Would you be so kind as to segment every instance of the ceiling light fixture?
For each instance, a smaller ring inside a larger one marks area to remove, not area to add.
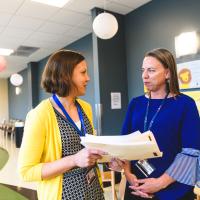
[[[104,0],[104,12],[99,14],[94,18],[92,26],[93,26],[93,30],[96,35],[100,38],[106,40],[104,39],[109,39],[111,38],[117,33],[118,29],[118,22],[115,16],[112,14],[105,11],[106,9],[106,0]]]
[[[194,30],[193,32],[186,32],[182,33],[179,35],[175,37],[175,43],[176,57],[179,58],[179,57],[188,55],[195,54],[198,52],[199,44],[199,39],[197,34]]]
[[[64,5],[70,1],[71,0],[30,0],[32,1],[44,4],[52,6],[61,8],[65,6]]]
[[[15,86],[19,86],[22,85],[23,81],[23,79],[22,75],[15,73],[17,74],[12,74],[10,78],[10,80],[11,84]]]
[[[0,48],[0,55],[7,56],[8,56],[14,52],[14,50],[10,49]]]
[[[104,39],[109,39],[113,37],[117,32],[118,28],[118,24],[117,20],[114,15],[113,15],[109,13],[105,12],[96,16],[93,22],[93,29],[95,33],[99,38]]]

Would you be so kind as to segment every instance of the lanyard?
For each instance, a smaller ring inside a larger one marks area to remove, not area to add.
[[[86,131],[85,129],[83,117],[80,106],[76,100],[76,104],[79,117],[81,124],[81,130],[79,130],[79,129],[69,115],[62,104],[59,100],[55,94],[53,94],[53,98],[55,102],[62,111],[66,118],[75,129],[76,129],[80,136],[85,136]]]
[[[151,97],[151,96],[149,97],[147,105],[145,117],[144,122],[144,132],[151,129],[153,124],[155,120],[155,119],[163,106],[169,94],[169,92],[168,92],[165,97],[162,101],[156,112],[152,118],[150,122],[148,128],[147,125],[147,121],[149,110],[150,103]]]

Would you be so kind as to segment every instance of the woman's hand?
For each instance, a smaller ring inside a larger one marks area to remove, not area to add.
[[[143,192],[148,194],[152,194],[161,190],[165,188],[170,184],[174,182],[175,180],[172,179],[169,175],[165,174],[164,174],[158,178],[153,178],[139,179],[135,182],[138,183],[138,186],[135,186],[133,185],[129,187],[134,190]]]
[[[113,170],[114,171],[120,172],[124,169],[125,165],[125,161],[115,158],[112,158],[110,162],[109,164],[108,162],[109,169]]]
[[[137,186],[134,185],[130,186],[131,189],[142,192],[152,194],[159,191],[163,188],[162,183],[158,178],[148,178],[144,179],[139,179],[136,181],[137,185]]]
[[[137,177],[133,174],[131,173],[130,168],[130,162],[128,161],[123,161],[116,158],[113,158],[109,164],[109,166],[112,170],[117,171],[123,171],[125,175],[127,180],[131,186],[129,187],[133,186],[138,187],[139,185]],[[131,193],[141,197],[147,198],[151,198],[153,196],[151,195],[150,195],[138,190],[135,190]]]
[[[74,159],[75,166],[82,167],[86,167],[95,165],[97,160],[102,158],[102,155],[105,155],[106,153],[100,150],[95,149],[91,149],[85,148],[81,150],[73,156],[73,161]]]
[[[148,194],[138,190],[132,192],[130,193],[140,197],[145,198],[153,198],[153,195],[152,194]]]
[[[130,167],[130,162],[126,160],[121,160],[117,158],[112,158],[110,162],[111,163],[108,163],[110,169],[114,171],[120,172],[124,172],[125,174],[127,173],[131,173],[130,170],[131,172]]]
[[[138,180],[136,176],[134,174],[127,172],[125,172],[125,174],[126,178],[130,185],[129,187],[132,189],[133,189],[132,186],[136,187],[135,188],[139,186]],[[152,195],[146,193],[136,189],[134,189],[131,193],[137,196],[138,196],[145,198],[152,198]]]
[[[135,186],[136,187],[140,185],[137,183],[138,178],[137,180],[137,178],[134,174],[130,173],[125,173],[126,178],[129,183],[131,186]]]
[[[140,180],[135,177],[135,179],[133,176],[132,181],[129,181],[129,182],[131,186],[128,187],[133,190],[131,193],[132,194],[137,195],[135,196],[139,196],[143,198],[152,198],[153,196],[153,195],[149,193],[151,192],[146,192],[149,190],[146,190],[142,188],[141,189],[142,185],[140,185],[142,181],[142,180],[146,180],[148,179],[140,179]]]

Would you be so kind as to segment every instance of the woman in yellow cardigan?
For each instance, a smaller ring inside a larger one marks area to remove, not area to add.
[[[80,142],[80,136],[87,134],[93,134],[92,117],[92,113],[90,105],[84,101],[77,98],[77,96],[81,96],[85,94],[87,84],[90,79],[87,72],[87,65],[84,57],[80,54],[76,52],[64,50],[60,50],[52,55],[48,61],[43,72],[41,86],[48,92],[53,94],[51,98],[44,100],[34,109],[28,113],[26,120],[23,140],[19,155],[18,168],[21,177],[26,181],[38,181],[37,191],[39,200],[63,200],[67,199],[76,200],[103,200],[104,198],[102,189],[98,177],[98,172],[96,162],[104,153],[98,150],[92,149],[87,149],[82,146]]]

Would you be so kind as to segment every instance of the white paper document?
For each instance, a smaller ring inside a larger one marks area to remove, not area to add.
[[[112,157],[115,157],[120,159],[131,160],[138,160],[152,158],[160,157],[162,156],[162,152],[160,152],[159,148],[152,132],[148,131],[142,134],[138,131],[135,132],[127,135],[113,136],[100,136],[88,135],[88,133],[85,137],[81,137],[81,144],[88,148],[92,148],[101,150],[108,153],[108,155],[103,156],[102,160],[99,161],[101,162],[109,162]]]

